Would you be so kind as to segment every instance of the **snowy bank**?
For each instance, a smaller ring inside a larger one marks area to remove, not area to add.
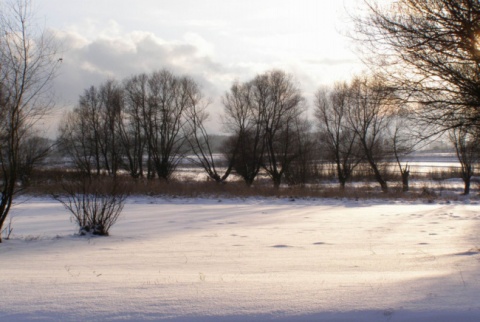
[[[429,204],[385,201],[322,200],[230,199],[162,199],[136,197],[129,199],[121,218],[111,230],[111,236],[90,238],[75,236],[76,228],[60,204],[47,198],[33,198],[16,205],[12,214],[14,231],[11,239],[0,245],[0,321],[160,320],[181,321],[480,321],[480,265],[480,206],[474,203]]]

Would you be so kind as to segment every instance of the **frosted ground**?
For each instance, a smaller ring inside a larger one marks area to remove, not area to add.
[[[65,209],[58,203],[48,198],[23,199],[13,210],[13,237],[0,246],[0,321],[91,321],[95,320],[242,321],[480,321],[480,207],[475,199],[451,202],[439,201],[432,204],[425,201],[365,201],[322,199],[300,200],[258,198],[242,199],[173,199],[142,197],[132,197],[128,201],[120,220],[111,230],[111,236],[90,238],[75,236],[75,227]]]

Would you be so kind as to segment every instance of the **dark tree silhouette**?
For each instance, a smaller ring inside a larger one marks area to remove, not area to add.
[[[363,160],[363,154],[361,153],[358,136],[355,131],[349,126],[348,119],[348,115],[351,102],[349,98],[350,86],[346,82],[334,84],[333,88],[329,89],[325,88],[318,90],[316,94],[315,103],[316,108],[315,112],[318,123],[320,140],[321,144],[324,149],[324,156],[335,165],[338,178],[341,190],[344,190],[346,183],[350,178],[354,169]]]
[[[367,15],[361,14],[355,18],[357,37],[364,45],[368,63],[386,69],[390,77],[389,81],[397,87],[404,99],[409,102],[424,130],[433,126],[435,131],[443,131],[451,128],[466,126],[480,128],[480,49],[479,45],[480,29],[480,2],[476,0],[398,0],[387,4],[372,0],[365,0]]]
[[[0,232],[10,210],[14,196],[22,187],[17,185],[22,159],[22,148],[29,137],[29,132],[37,121],[48,112],[52,104],[50,92],[52,80],[61,61],[57,55],[56,47],[52,39],[43,29],[36,25],[31,3],[27,0],[3,1],[0,12]]]

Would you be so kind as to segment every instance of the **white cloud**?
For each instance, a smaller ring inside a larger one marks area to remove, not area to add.
[[[191,32],[189,32],[184,35],[184,39],[186,43],[190,44],[196,48],[197,48],[199,56],[213,56],[215,53],[214,46],[197,33]]]

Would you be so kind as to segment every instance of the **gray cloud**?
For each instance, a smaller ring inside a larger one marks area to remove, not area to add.
[[[120,81],[132,75],[143,73],[148,73],[165,68],[179,75],[187,75],[195,79],[200,85],[206,96],[211,99],[210,113],[213,118],[211,122],[217,132],[220,128],[216,117],[221,111],[221,97],[235,79],[254,76],[253,68],[240,65],[227,66],[220,63],[210,56],[206,54],[211,48],[202,48],[201,40],[196,45],[184,42],[167,42],[148,32],[133,32],[112,37],[101,36],[96,39],[89,40],[74,32],[57,32],[56,37],[64,49],[62,56],[62,64],[59,75],[55,80],[54,87],[60,108],[56,115],[57,119],[64,112],[77,104],[79,96],[84,90],[92,85],[96,86],[109,79],[115,79]]]
[[[204,88],[213,94],[217,94],[217,84],[212,83],[217,79],[234,78],[229,76],[232,70],[215,61],[210,57],[202,54],[202,49],[191,44],[178,42],[168,43],[150,33],[140,32],[133,32],[118,38],[100,38],[90,41],[82,38],[74,33],[62,33],[57,36],[67,49],[63,54],[63,64],[59,76],[55,82],[57,92],[63,100],[69,104],[74,104],[80,94],[86,88],[92,85],[96,85],[110,78],[121,80],[134,74],[147,73],[160,69],[165,68],[179,74],[187,74],[199,81]]]

